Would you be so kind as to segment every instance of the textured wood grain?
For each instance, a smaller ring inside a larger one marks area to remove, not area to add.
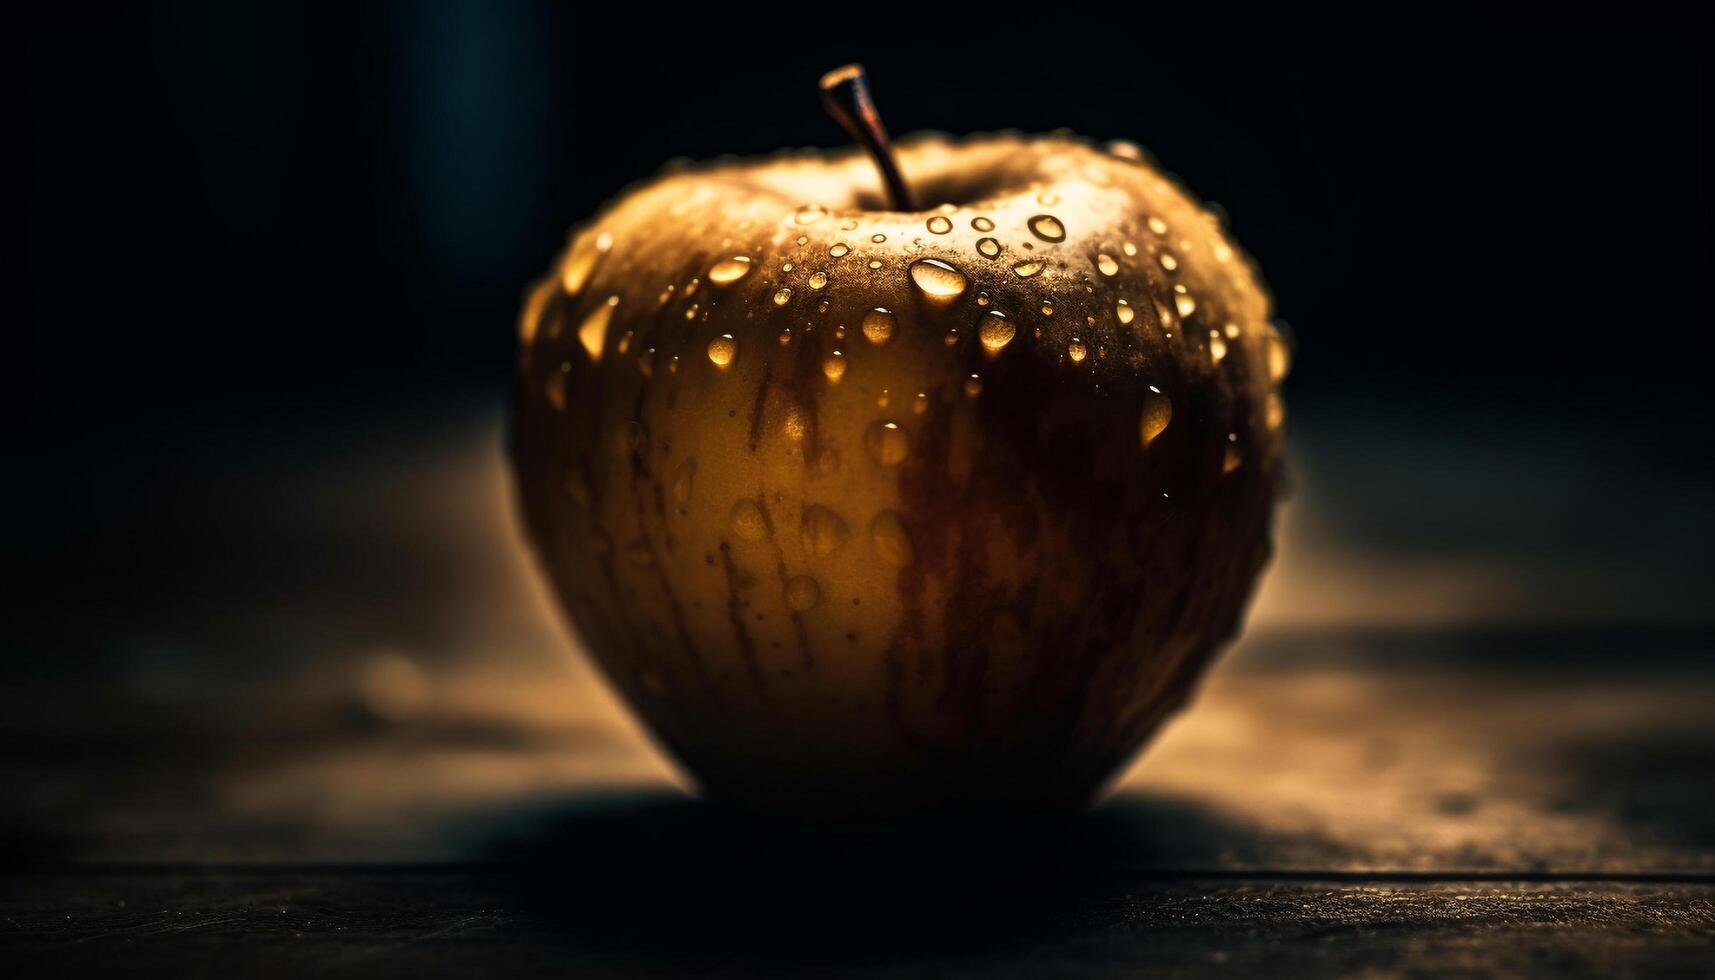
[[[452,871],[273,870],[26,876],[9,880],[5,900],[5,958],[25,968],[220,975],[423,974],[646,976],[762,973],[905,977],[992,976],[1132,976],[1159,970],[1184,975],[1322,976],[1360,972],[1382,975],[1702,975],[1715,953],[1715,888],[1708,885],[1615,885],[1162,880],[1064,882],[1051,896],[1009,905],[973,900],[913,924],[801,895],[797,916],[760,918],[742,892],[693,919],[667,920],[647,907],[567,900],[580,885],[569,876],[565,895],[546,894],[493,874]]]

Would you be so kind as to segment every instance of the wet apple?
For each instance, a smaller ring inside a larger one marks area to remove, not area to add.
[[[1270,546],[1270,523],[1280,481],[1283,412],[1278,390],[1289,356],[1254,268],[1210,212],[1127,144],[1097,147],[1071,137],[879,140],[886,167],[859,152],[809,152],[675,169],[625,193],[577,231],[555,268],[528,293],[522,316],[512,452],[527,535],[576,633],[629,703],[709,796],[772,812],[843,816],[908,815],[968,804],[1015,811],[1059,810],[1086,802],[1184,700],[1211,655],[1232,637]]]

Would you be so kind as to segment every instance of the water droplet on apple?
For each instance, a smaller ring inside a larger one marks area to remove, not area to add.
[[[1236,445],[1228,445],[1224,452],[1222,470],[1223,474],[1231,473],[1242,465],[1242,454]]]
[[[1001,247],[997,240],[991,237],[985,237],[978,240],[976,244],[977,249],[982,256],[989,258],[993,258],[998,257],[1001,252]]]
[[[1183,286],[1176,287],[1174,301],[1176,310],[1181,318],[1189,317],[1195,312],[1197,305],[1194,297],[1189,294]]]
[[[729,515],[734,533],[744,541],[759,542],[768,538],[771,533],[767,519],[761,508],[754,500],[746,498],[734,503]]]
[[[565,397],[566,373],[571,365],[562,362],[559,369],[550,376],[544,386],[544,394],[552,406],[558,411],[565,411]]]
[[[847,371],[847,360],[842,351],[835,349],[824,360],[822,365],[824,374],[830,383],[839,383]]]
[[[576,295],[581,291],[601,258],[612,249],[613,239],[610,233],[591,235],[586,232],[573,247],[562,268],[561,281],[563,290],[569,295]]]
[[[730,334],[724,334],[710,341],[707,348],[707,354],[709,359],[716,367],[724,369],[730,365],[736,356],[736,342]]]
[[[1209,351],[1213,364],[1220,364],[1228,352],[1228,347],[1225,339],[1219,331],[1210,331],[1209,338]]]
[[[866,339],[876,345],[886,344],[892,337],[895,329],[895,317],[888,309],[878,307],[867,312],[861,323],[861,330]]]
[[[785,584],[783,592],[785,601],[788,607],[795,612],[806,612],[817,604],[821,595],[821,590],[815,578],[801,575],[790,578]]]
[[[1120,270],[1117,261],[1110,255],[1103,253],[1097,256],[1096,265],[1101,274],[1105,276],[1112,277]]]
[[[980,375],[974,374],[970,374],[965,380],[963,384],[963,390],[965,395],[969,398],[977,398],[981,393],[983,385]]]
[[[849,247],[843,243],[839,243],[832,246],[829,250],[829,255],[834,258],[839,258],[845,256],[849,251]]]
[[[1152,216],[1147,219],[1147,224],[1150,230],[1157,235],[1165,235],[1168,231],[1168,226],[1164,220],[1156,216]]]
[[[716,263],[708,270],[708,280],[715,285],[726,285],[737,281],[745,277],[750,271],[752,267],[751,260],[745,256],[735,256]]]
[[[1140,420],[1141,445],[1146,448],[1157,439],[1168,426],[1171,420],[1173,412],[1171,400],[1155,386],[1151,385],[1145,393]]]
[[[974,218],[971,223],[973,228],[980,232],[989,232],[994,230],[995,226],[993,221],[986,217],[979,216]]]
[[[775,292],[773,296],[773,301],[776,306],[785,306],[790,300],[793,293],[792,289],[788,287],[782,287]]]
[[[1015,338],[1016,326],[1001,311],[990,311],[983,316],[979,322],[979,339],[985,351],[991,354],[999,353]]]
[[[1171,253],[1163,251],[1157,260],[1164,270],[1171,271],[1175,270],[1179,267],[1176,259]]]
[[[927,227],[929,231],[935,234],[945,234],[951,231],[952,227],[951,221],[943,215],[937,215],[930,218],[927,222]]]
[[[615,295],[600,303],[586,316],[579,329],[579,340],[592,361],[600,362],[610,321],[619,302],[619,297]]]
[[[886,242],[886,235],[881,233],[876,233],[871,236],[871,241],[878,244]]]
[[[1012,267],[1012,271],[1021,278],[1029,278],[1039,273],[1044,266],[1040,261],[1027,260],[1019,263]]]
[[[883,510],[871,521],[870,534],[877,554],[890,565],[902,568],[910,565],[913,560],[913,548],[910,536],[899,514],[891,510]]]
[[[849,529],[844,520],[831,510],[821,505],[812,505],[804,510],[800,530],[801,543],[806,553],[815,558],[825,557],[837,551],[849,537]]]
[[[825,287],[828,281],[828,277],[826,273],[818,270],[809,277],[808,283],[811,288],[819,290]]]
[[[906,458],[909,451],[909,436],[894,421],[880,420],[871,424],[865,434],[865,443],[866,449],[872,458],[883,465],[896,465]]]
[[[1137,144],[1126,140],[1113,140],[1106,144],[1106,151],[1114,157],[1136,162],[1144,160],[1144,152]]]
[[[1115,312],[1116,318],[1121,325],[1128,325],[1132,323],[1135,317],[1135,311],[1125,299],[1119,299],[1116,303]]]
[[[1290,351],[1286,340],[1275,330],[1271,327],[1266,332],[1264,341],[1266,362],[1270,381],[1277,383],[1283,380],[1290,371]]]
[[[1073,337],[1070,341],[1068,347],[1068,355],[1071,361],[1075,364],[1081,363],[1086,359],[1088,351],[1085,344],[1079,337]]]
[[[948,301],[963,293],[968,283],[966,277],[951,265],[936,259],[921,259],[912,263],[909,271],[914,284],[927,297],[933,300]]]
[[[929,399],[926,392],[918,392],[914,397],[912,403],[912,410],[914,414],[921,415],[926,413],[929,407]]]
[[[1055,243],[1064,241],[1066,234],[1065,228],[1059,220],[1051,215],[1042,214],[1031,217],[1027,224],[1032,233],[1042,240]]]

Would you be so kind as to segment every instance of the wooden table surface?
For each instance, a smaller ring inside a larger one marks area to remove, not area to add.
[[[382,668],[354,702],[186,715],[125,701],[60,722],[47,702],[14,715],[2,773],[11,792],[0,935],[4,958],[35,972],[79,972],[682,975],[702,973],[931,976],[1265,973],[1272,975],[1706,975],[1715,970],[1715,687],[1708,635],[1670,631],[1391,632],[1253,636],[1213,671],[1198,698],[1091,814],[1058,827],[973,826],[820,838],[741,822],[693,801],[585,667],[559,677],[461,682],[405,711]]]
[[[1693,629],[1452,629],[1446,623],[1614,617],[1603,596],[1642,597],[1695,586],[1658,578],[1627,582],[1533,548],[1403,555],[1376,545],[1337,518],[1381,500],[1366,526],[1393,528],[1427,507],[1440,534],[1483,512],[1485,535],[1524,525],[1560,542],[1560,524],[1531,523],[1532,496],[1493,512],[1485,467],[1435,470],[1474,477],[1424,497],[1419,443],[1302,441],[1301,487],[1283,517],[1281,550],[1242,641],[1213,667],[1198,695],[1090,815],[1052,829],[985,825],[823,839],[739,822],[698,804],[566,640],[516,537],[498,415],[486,412],[407,436],[388,428],[315,453],[268,447],[202,473],[181,468],[119,521],[139,560],[120,564],[104,544],[75,567],[78,589],[48,588],[0,628],[11,651],[0,686],[0,973],[688,975],[703,974],[1073,976],[1140,973],[1698,975],[1715,962],[1715,633]],[[1491,463],[1517,462],[1529,441],[1510,440]]]

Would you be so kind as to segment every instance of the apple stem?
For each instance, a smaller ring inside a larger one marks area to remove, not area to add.
[[[891,210],[898,211],[915,210],[911,193],[900,171],[888,136],[871,96],[864,67],[854,63],[837,68],[825,74],[820,82],[824,105],[828,112],[868,153],[882,176]]]

